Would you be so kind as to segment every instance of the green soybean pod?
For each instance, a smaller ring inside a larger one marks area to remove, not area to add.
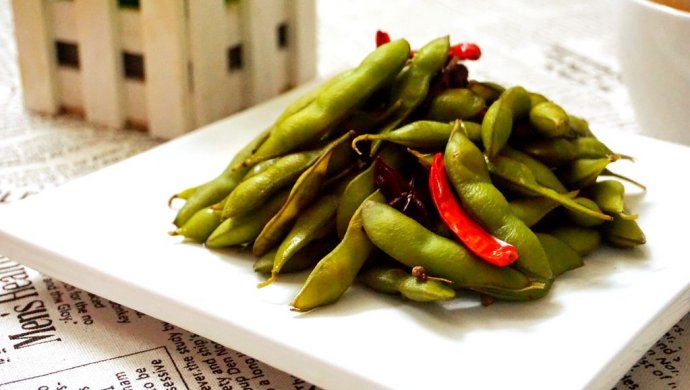
[[[360,65],[344,77],[328,86],[308,105],[301,110],[282,121],[273,130],[269,138],[260,146],[252,157],[247,159],[237,167],[252,165],[264,160],[291,152],[320,139],[328,130],[334,126],[356,107],[372,94],[389,78],[400,71],[408,59],[410,47],[406,40],[398,40],[380,46],[365,58]]]
[[[481,124],[475,122],[469,121],[462,121],[463,126],[461,126],[461,129],[465,135],[472,141],[476,143],[481,143],[481,135],[482,129]]]
[[[220,214],[221,212],[211,207],[207,207],[198,211],[181,226],[169,234],[174,235],[180,235],[191,240],[199,242],[204,242],[207,238],[221,223]]]
[[[445,146],[453,128],[453,124],[426,120],[421,120],[413,122],[387,133],[367,134],[363,134],[356,137],[352,142],[352,148],[358,151],[357,144],[364,141],[385,141],[412,148],[441,148]]]
[[[576,225],[586,227],[592,227],[600,225],[604,223],[605,221],[599,218],[594,217],[574,211],[570,209],[566,209],[566,212],[569,217]],[[576,197],[573,201],[578,203],[583,206],[596,212],[601,213],[602,211],[595,201],[585,197]]]
[[[374,167],[371,163],[369,167],[353,178],[345,188],[343,195],[340,198],[336,214],[336,227],[338,236],[342,238],[352,217],[363,201],[376,190],[374,183]],[[405,155],[396,148],[391,148],[383,146],[378,156],[389,166],[396,168],[400,167]]]
[[[574,152],[574,158],[600,158],[612,156],[616,159],[620,158],[631,159],[629,156],[627,156],[613,152],[608,146],[593,136],[583,136],[580,137],[569,140],[569,141]]]
[[[362,228],[361,206],[355,213],[351,219],[344,237],[338,245],[327,255],[317,263],[291,304],[294,310],[305,311],[324,305],[332,303],[339,299],[355,280],[357,274],[372,251],[374,247]],[[383,200],[383,195],[378,190],[366,199]]]
[[[513,114],[505,101],[498,99],[490,105],[482,121],[482,142],[487,155],[491,158],[497,155],[509,139],[513,125]]]
[[[299,176],[304,171],[313,164],[322,153],[322,150],[299,153],[294,153],[280,158],[277,162],[261,173],[241,182],[229,195],[225,200],[223,210],[221,216],[224,219],[243,214],[257,207],[272,195],[294,182]]]
[[[394,107],[389,120],[379,132],[385,134],[396,128],[419,106],[424,102],[427,96],[432,78],[441,71],[448,58],[449,44],[448,35],[433,40],[422,47],[403,70],[392,86],[390,106]],[[375,155],[381,143],[376,139],[372,144],[371,155]]]
[[[210,248],[218,248],[245,244],[254,240],[261,231],[267,222],[271,219],[284,203],[288,196],[289,192],[287,190],[271,197],[268,201],[247,213],[225,219],[213,232],[206,241],[205,245]]]
[[[586,192],[597,205],[606,213],[618,215],[623,218],[630,219],[635,219],[636,215],[627,214],[625,210],[625,189],[623,184],[616,180],[602,180],[595,183],[586,189]]]
[[[546,137],[553,138],[566,136],[570,134],[570,127],[568,115],[562,107],[551,101],[547,101],[538,104],[532,107],[529,112],[529,117],[530,121],[538,133]]]
[[[564,193],[569,192],[561,182],[553,171],[549,167],[525,153],[512,148],[507,147],[502,150],[502,154],[507,157],[524,164],[533,174],[538,183],[544,186],[552,189],[560,193]]]
[[[246,180],[261,173],[265,171],[279,161],[280,158],[274,158],[272,159],[266,160],[253,166],[252,168],[248,170],[242,180]]]
[[[584,119],[574,115],[568,115],[571,132],[581,137],[589,137],[594,136],[589,127],[589,123]]]
[[[560,204],[552,199],[540,196],[538,197],[527,197],[514,199],[509,202],[511,211],[515,216],[525,223],[526,226],[531,227],[541,220],[550,212],[557,208]]]
[[[536,233],[547,255],[552,270],[555,276],[559,276],[566,272],[580,267],[584,265],[582,257],[573,249],[555,236],[544,233]]]
[[[524,145],[522,149],[525,153],[540,161],[550,167],[557,167],[576,158],[577,156],[574,146],[571,140],[564,138],[555,138],[553,139],[541,139]]]
[[[265,130],[238,152],[222,173],[214,179],[199,186],[189,198],[178,212],[173,222],[177,227],[181,226],[199,210],[221,201],[231,192],[236,188],[246,173],[247,169],[234,170],[234,166],[238,163],[249,157],[253,152],[255,148],[262,144],[269,136],[271,128]]]
[[[567,138],[553,138],[540,140],[529,143],[524,146],[524,152],[543,162],[550,167],[557,167],[577,159],[584,158],[605,158],[611,156],[615,158],[625,158],[630,159],[630,157],[614,153],[607,146],[597,139],[589,136],[571,139]]]
[[[504,91],[505,89],[504,87],[496,83],[492,82],[482,82],[474,80],[470,80],[468,84],[468,89],[478,96],[482,98],[486,103],[486,104],[490,104],[497,100]]]
[[[573,249],[582,256],[585,256],[599,247],[601,243],[602,239],[601,235],[597,229],[584,227],[572,226],[562,226],[554,229],[548,232],[551,235],[555,236]]]
[[[641,245],[646,244],[646,237],[636,220],[626,219],[616,215],[613,220],[602,225],[600,230],[603,237],[607,242],[615,246],[623,248],[630,248]]]
[[[506,89],[501,95],[501,97],[490,105],[482,121],[482,142],[484,146],[485,152],[490,159],[499,154],[502,149],[509,139],[513,129],[513,123],[528,114],[531,104],[528,92],[522,87],[517,86]]]
[[[530,106],[532,108],[533,108],[537,105],[544,102],[547,102],[548,100],[544,95],[537,93],[533,92],[529,92]]]
[[[363,226],[369,239],[380,249],[390,256],[409,267],[422,266],[429,274],[452,281],[455,289],[467,289],[484,292],[501,299],[520,300],[536,299],[545,293],[539,290],[532,281],[520,272],[510,267],[496,267],[476,257],[463,246],[455,241],[435,234],[411,218],[384,203],[372,201],[368,201],[363,204],[362,211]]]
[[[348,77],[353,71],[353,69],[349,69],[333,76],[316,87],[294,100],[288,105],[274,122],[274,126],[300,111],[312,103],[319,96],[327,90],[333,85]]]
[[[194,192],[190,194],[185,204],[177,213],[174,222],[175,226],[181,226],[197,211],[222,200],[245,178],[245,174],[252,176],[257,172],[249,172],[245,169],[236,169],[237,165],[251,156],[256,150],[269,137],[272,130],[280,123],[287,118],[300,111],[308,105],[330,85],[347,76],[350,71],[346,71],[325,82],[320,86],[302,96],[290,103],[272,125],[266,129],[236,154],[222,173],[214,179],[195,188]],[[182,197],[179,193],[176,197]]]
[[[598,158],[579,158],[568,163],[563,169],[559,176],[567,187],[571,189],[582,189],[595,183],[597,179],[604,171],[611,162],[616,161],[612,155],[608,157]]]
[[[389,268],[373,267],[364,272],[361,278],[364,284],[376,291],[388,294],[399,294],[408,299],[417,302],[432,302],[449,300],[455,297],[455,290],[446,284],[442,282],[432,279],[422,280],[399,268]]]
[[[487,165],[490,172],[495,176],[499,177],[504,180],[517,187],[521,187],[530,192],[553,199],[561,204],[565,207],[579,213],[603,220],[611,220],[611,217],[599,211],[591,209],[573,200],[572,197],[578,193],[576,192],[565,194],[560,193],[539,184],[531,171],[526,165],[502,155],[501,155],[489,161]]]
[[[303,172],[294,184],[286,201],[278,212],[266,224],[256,239],[253,246],[253,252],[255,256],[261,256],[280,243],[301,211],[305,208],[318,196],[325,181],[331,158],[338,146],[343,145],[347,146],[346,142],[352,137],[352,133],[347,133],[331,143],[323,152],[311,167],[310,167]]]
[[[336,213],[336,228],[338,236],[342,238],[345,234],[348,225],[353,215],[364,199],[365,199],[375,191],[373,176],[373,163],[365,170],[361,172],[351,180],[345,189],[342,197],[340,198]]]
[[[168,201],[168,207],[173,207],[173,203],[176,199],[187,200],[195,193],[198,188],[198,186],[193,186],[178,192],[170,197]]]
[[[271,275],[269,279],[258,286],[263,287],[273,282],[282,271],[284,265],[290,262],[292,257],[310,243],[331,234],[335,233],[335,215],[339,199],[339,193],[336,191],[322,196],[311,206],[306,209],[297,219],[289,232],[277,248],[270,273]]]
[[[337,245],[337,241],[330,238],[323,238],[316,241],[311,242],[293,254],[290,258],[281,268],[281,273],[284,274],[298,272],[312,268],[317,262]],[[274,266],[277,249],[274,249],[256,260],[253,266],[253,270],[258,273],[270,275]]]
[[[429,120],[441,122],[451,122],[458,119],[465,120],[473,118],[486,108],[486,104],[484,100],[467,88],[453,88],[442,92],[433,98],[426,113],[425,118]]]
[[[522,118],[528,116],[531,106],[531,101],[529,93],[522,87],[518,86],[514,86],[505,90],[499,98],[504,101],[513,113],[513,119],[514,121]]]
[[[546,281],[553,279],[553,275],[550,269],[547,257],[536,236],[519,218],[512,213],[508,202],[501,192],[492,184],[487,164],[481,151],[466,137],[460,132],[453,132],[445,151],[444,160],[446,169],[449,179],[466,210],[489,232],[499,238],[515,246],[519,253],[519,257],[515,264],[521,269]]]

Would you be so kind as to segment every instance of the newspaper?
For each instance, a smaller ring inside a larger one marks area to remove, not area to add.
[[[21,265],[22,259],[8,259],[0,254],[0,390],[9,389],[263,389],[317,389],[314,385],[205,338],[70,285]],[[326,76],[353,65],[372,48],[376,29],[386,30],[393,36],[407,37],[415,47],[438,35],[451,34],[451,40],[480,42],[484,54],[481,62],[468,64],[471,78],[496,81],[508,85],[518,83],[547,95],[571,111],[589,119],[595,129],[617,129],[639,133],[619,73],[614,53],[614,36],[610,24],[608,3],[589,0],[574,3],[563,0],[537,1],[408,1],[356,1],[331,3],[322,0],[318,5],[319,75]],[[71,117],[47,118],[25,112],[21,104],[21,89],[16,67],[10,7],[7,0],[0,0],[0,189],[0,207],[151,148],[160,142],[140,132],[99,129]],[[690,389],[690,313],[665,333],[618,382],[614,389]]]
[[[262,389],[315,389],[315,387],[297,378],[268,366],[253,358],[163,321],[159,320],[41,274],[5,257],[0,257],[0,328],[4,337],[0,342],[0,389],[15,389],[63,390],[72,389]]]

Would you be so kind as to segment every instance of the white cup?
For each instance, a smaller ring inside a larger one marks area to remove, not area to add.
[[[674,142],[690,145],[690,13],[653,2],[649,0],[615,0],[615,10],[617,19],[618,51],[623,80],[626,85],[642,134]]]

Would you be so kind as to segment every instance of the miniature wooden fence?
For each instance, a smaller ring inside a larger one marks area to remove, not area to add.
[[[12,0],[16,38],[25,105],[28,109],[49,114],[57,114],[63,111],[81,113],[89,122],[114,128],[131,127],[146,128],[154,137],[171,138],[255,104],[312,78],[315,73],[315,5],[313,0]]]

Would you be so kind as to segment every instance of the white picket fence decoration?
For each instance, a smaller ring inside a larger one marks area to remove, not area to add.
[[[30,110],[48,114],[74,112],[82,114],[88,122],[114,128],[133,127],[146,128],[152,136],[169,139],[248,107],[313,78],[316,71],[315,0],[12,0],[19,65],[22,80],[24,104]]]

